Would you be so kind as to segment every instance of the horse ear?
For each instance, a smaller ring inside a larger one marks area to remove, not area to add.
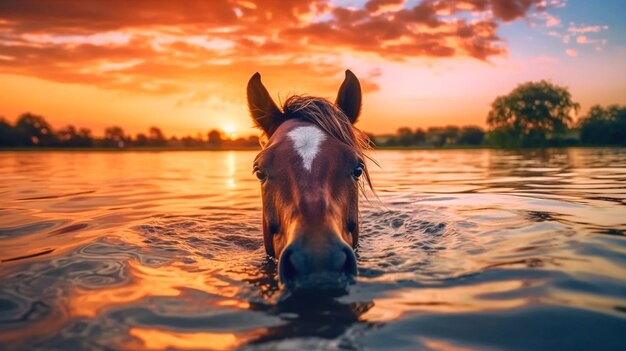
[[[339,90],[335,104],[340,108],[353,124],[357,121],[361,110],[361,102],[362,98],[361,87],[358,79],[350,70],[346,70],[345,74],[345,78],[339,89]]]
[[[269,138],[285,119],[284,115],[273,101],[269,93],[262,83],[260,74],[257,71],[250,79],[247,86],[247,98],[249,110],[253,119],[258,127],[262,129]]]

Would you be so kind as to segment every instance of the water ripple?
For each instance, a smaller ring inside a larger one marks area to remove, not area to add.
[[[626,216],[626,149],[562,149],[542,151],[496,151],[492,150],[379,152],[376,156],[383,169],[371,169],[378,195],[361,200],[361,238],[357,252],[360,276],[341,298],[292,296],[282,290],[276,278],[276,262],[265,255],[262,243],[259,189],[250,172],[254,152],[143,153],[31,153],[27,162],[17,153],[0,153],[0,192],[5,200],[0,207],[0,349],[14,350],[123,349],[306,350],[507,349],[624,349],[626,344],[620,334],[626,327]]]

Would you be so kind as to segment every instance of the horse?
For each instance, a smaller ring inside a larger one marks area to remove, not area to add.
[[[366,186],[372,187],[366,161],[372,144],[367,135],[354,126],[358,119],[362,108],[362,94],[359,79],[348,69],[334,103],[322,98],[303,95],[293,95],[286,99],[280,108],[276,104],[263,84],[258,72],[251,77],[247,86],[247,100],[250,114],[255,124],[262,132],[262,149],[254,160],[253,173],[260,182],[262,197],[262,227],[265,252],[272,258],[277,260],[279,281],[289,289],[332,289],[353,283],[357,274],[357,263],[355,252],[359,237],[359,190],[364,191]]]

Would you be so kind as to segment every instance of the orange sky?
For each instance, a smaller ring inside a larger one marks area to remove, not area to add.
[[[347,67],[355,72],[364,86],[364,112],[359,126],[368,132],[389,133],[401,126],[422,127],[451,124],[483,126],[491,100],[525,81],[544,79],[569,87],[576,101],[581,102],[584,113],[591,104],[626,103],[625,45],[622,25],[608,6],[586,10],[579,0],[360,0],[214,1],[53,1],[22,0],[0,4],[0,115],[12,120],[25,110],[45,116],[55,128],[69,124],[92,128],[97,136],[108,126],[119,125],[132,134],[145,131],[154,124],[170,135],[206,133],[211,128],[229,129],[238,135],[256,134],[245,106],[245,86],[250,75],[259,70],[267,87],[278,100],[294,93],[307,93],[333,99]]]

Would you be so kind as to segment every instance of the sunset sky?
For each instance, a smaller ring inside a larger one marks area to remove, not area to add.
[[[447,124],[483,126],[491,101],[524,81],[546,79],[568,87],[584,113],[593,104],[626,104],[626,0],[369,0],[329,0],[134,1],[8,0],[0,2],[0,115],[12,121],[21,113],[28,111],[45,116],[55,129],[70,124],[90,128],[99,136],[107,126],[120,125],[129,133],[145,132],[152,124],[161,127],[167,135],[204,134],[211,128],[226,129],[239,136],[256,133],[245,107],[245,85],[252,74],[259,71],[267,87],[277,100],[294,93],[306,93],[333,99],[347,67],[360,77],[365,93],[360,129],[378,134],[393,132],[400,126],[423,127]]]

